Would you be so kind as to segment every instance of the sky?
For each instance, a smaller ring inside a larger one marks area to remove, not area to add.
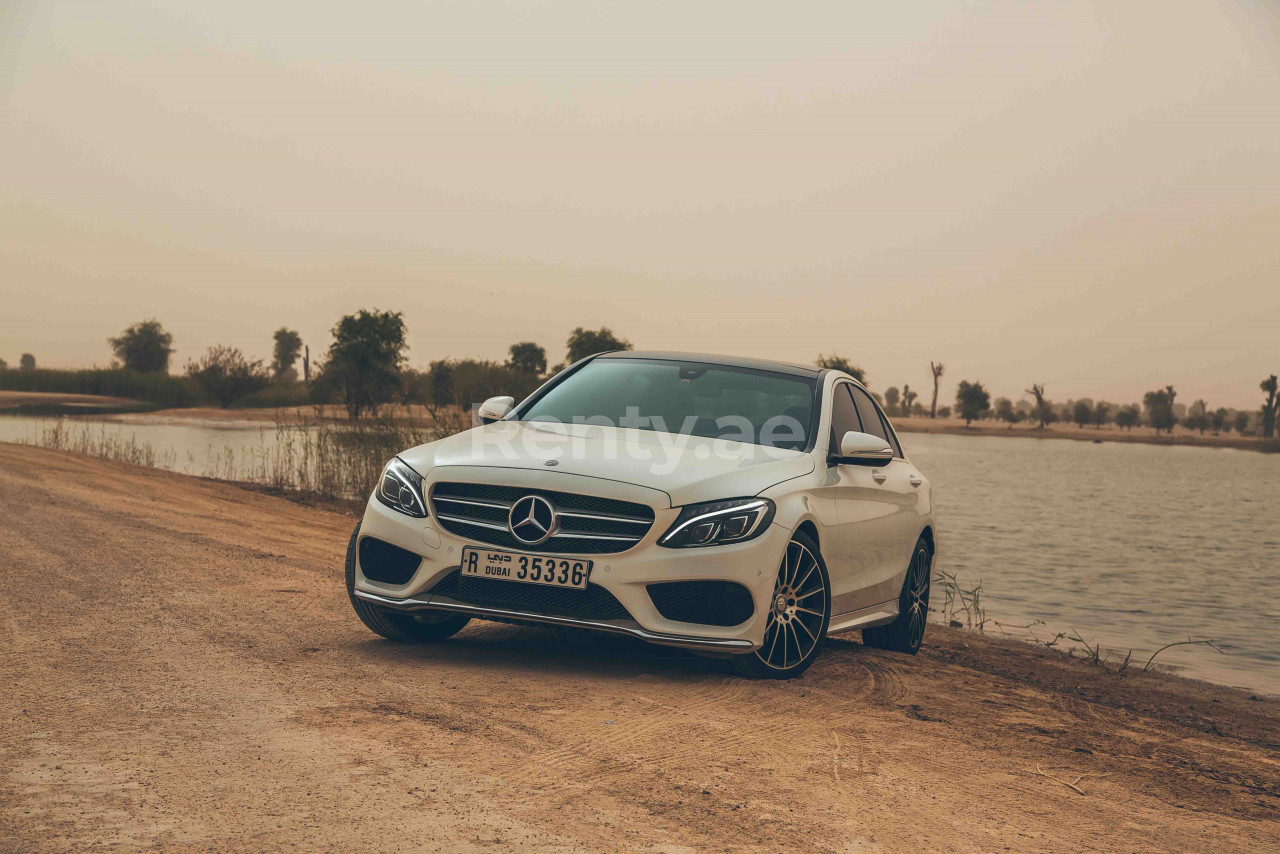
[[[296,328],[315,354],[326,349],[336,319],[361,307],[403,311],[414,366],[446,357],[503,358],[511,342],[535,340],[558,362],[572,328],[608,326],[640,348],[717,352],[805,362],[834,351],[865,368],[872,388],[931,386],[929,361],[944,362],[943,401],[963,378],[1015,399],[1036,382],[1054,399],[1139,400],[1144,391],[1173,383],[1181,400],[1254,409],[1261,378],[1280,370],[1280,4],[1269,2],[1097,2],[631,3],[27,2],[0,3],[0,356],[14,366],[25,351],[50,368],[110,364],[108,338],[139,319],[157,317],[176,337],[175,371],[217,343],[269,360],[274,329]]]

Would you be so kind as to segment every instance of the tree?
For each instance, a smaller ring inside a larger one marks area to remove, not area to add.
[[[1135,403],[1121,408],[1117,411],[1115,418],[1115,422],[1118,428],[1129,430],[1131,432],[1132,428],[1138,425],[1141,419],[1140,409]]]
[[[1035,408],[1039,421],[1039,427],[1044,429],[1050,421],[1051,409],[1051,404],[1045,399],[1045,386],[1038,384],[1033,384],[1030,389],[1025,390],[1025,393],[1032,395],[1035,399]]]
[[[852,364],[847,358],[834,354],[828,355],[820,354],[815,361],[816,366],[823,368],[842,371],[852,376],[865,385],[867,381],[865,371],[861,368]]]
[[[545,349],[533,342],[520,342],[510,346],[507,366],[514,370],[535,375],[540,377],[546,373],[547,360]]]
[[[930,365],[933,379],[933,392],[932,401],[930,409],[930,418],[936,418],[938,413],[937,403],[939,388],[939,381],[944,372],[944,366],[940,361],[936,365],[931,361]]]
[[[890,386],[885,392],[885,402],[887,407],[895,413],[900,401],[900,395],[899,391],[896,387]]]
[[[1173,412],[1173,391],[1171,386],[1163,390],[1152,391],[1145,394],[1143,404],[1146,410],[1149,424],[1158,432],[1165,430],[1171,434],[1177,420]]]
[[[1241,411],[1236,413],[1234,424],[1234,428],[1238,434],[1243,435],[1249,430],[1250,422],[1250,413]]]
[[[4,359],[0,358],[0,371],[8,370],[8,364]]]
[[[114,353],[126,369],[145,373],[156,372],[167,372],[173,351],[173,336],[164,329],[157,319],[138,322],[124,330],[119,336],[107,339]]]
[[[296,381],[296,372],[293,367],[302,351],[302,340],[297,332],[283,327],[274,332],[274,342],[273,359],[271,368],[273,376],[277,380],[288,379]]]
[[[1111,405],[1104,401],[1100,401],[1094,406],[1093,415],[1093,424],[1099,429],[1111,420],[1110,411]]]
[[[1210,426],[1211,418],[1207,409],[1207,402],[1200,398],[1193,404],[1185,422],[1188,427],[1192,429],[1197,429],[1202,436]]]
[[[602,327],[598,330],[588,330],[582,327],[577,327],[570,334],[567,340],[568,362],[571,364],[589,356],[599,353],[632,349],[632,344],[628,341],[618,338],[608,327]]]
[[[995,405],[995,414],[998,419],[1007,423],[1010,429],[1016,423],[1022,420],[1022,413],[1017,411],[1014,407],[1012,402],[1009,398],[1001,397],[996,400]]]
[[[20,357],[19,366],[20,370],[30,372],[36,370],[36,360],[33,354],[27,353],[23,353]]]
[[[1075,403],[1072,412],[1072,419],[1078,427],[1083,428],[1092,422],[1094,413],[1092,408],[1087,400],[1080,400]]]
[[[1280,401],[1277,397],[1278,387],[1277,375],[1272,375],[1261,382],[1260,389],[1269,395],[1261,409],[1262,417],[1262,435],[1266,438],[1272,438],[1275,434],[1278,407],[1280,407]]]
[[[379,406],[396,399],[401,390],[401,374],[405,360],[406,328],[401,312],[361,310],[355,314],[342,317],[332,329],[334,338],[319,376],[321,383],[336,390],[341,398],[351,419],[356,420],[365,410],[376,415]]]
[[[918,397],[917,393],[909,388],[909,384],[904,384],[902,391],[902,400],[903,414],[905,415],[913,413],[915,402]]]
[[[944,419],[950,418],[952,412],[950,407],[944,406],[937,409],[937,417],[940,417]]]
[[[431,363],[428,371],[425,394],[425,403],[431,408],[453,405],[456,401],[454,390],[452,365],[446,360],[439,360]]]
[[[1219,407],[1211,416],[1211,422],[1212,428],[1215,433],[1221,433],[1227,428],[1229,413],[1227,409]]]
[[[198,362],[188,362],[185,373],[223,408],[230,406],[233,402],[265,387],[269,382],[269,376],[261,361],[248,361],[238,349],[220,345],[208,349]]]
[[[980,417],[990,409],[990,395],[980,382],[973,382],[961,381],[957,389],[956,408],[959,414],[965,421],[965,426],[968,427],[972,421]]]

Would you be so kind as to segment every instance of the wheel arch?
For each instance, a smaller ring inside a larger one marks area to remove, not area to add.
[[[797,526],[794,533],[805,533],[821,550],[822,546],[821,538],[816,524],[813,519],[806,518]]]
[[[919,536],[920,539],[924,539],[929,549],[931,556],[936,555],[936,542],[932,523],[924,527]]]

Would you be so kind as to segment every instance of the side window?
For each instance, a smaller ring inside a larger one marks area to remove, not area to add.
[[[887,433],[888,439],[895,452],[895,457],[901,458],[905,457],[902,448],[894,430],[883,410],[880,410],[880,416]]]
[[[880,437],[891,445],[893,444],[889,439],[885,428],[880,419],[874,403],[867,393],[861,389],[850,386],[861,419],[863,432]]]
[[[861,432],[862,428],[858,412],[850,393],[851,385],[846,382],[836,384],[833,389],[830,447],[831,452],[838,454],[840,441],[845,433],[850,431]]]

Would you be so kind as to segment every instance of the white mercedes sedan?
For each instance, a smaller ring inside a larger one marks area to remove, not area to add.
[[[492,398],[477,409],[480,427],[402,452],[387,465],[347,548],[346,584],[354,610],[369,630],[405,644],[443,641],[475,618],[613,632],[729,658],[745,676],[794,678],[814,663],[828,634],[860,628],[865,645],[914,654],[923,642],[937,538],[929,483],[907,458],[887,417],[861,383],[839,371],[751,359],[680,353],[626,351],[588,357],[557,374],[517,406],[511,397]]]

